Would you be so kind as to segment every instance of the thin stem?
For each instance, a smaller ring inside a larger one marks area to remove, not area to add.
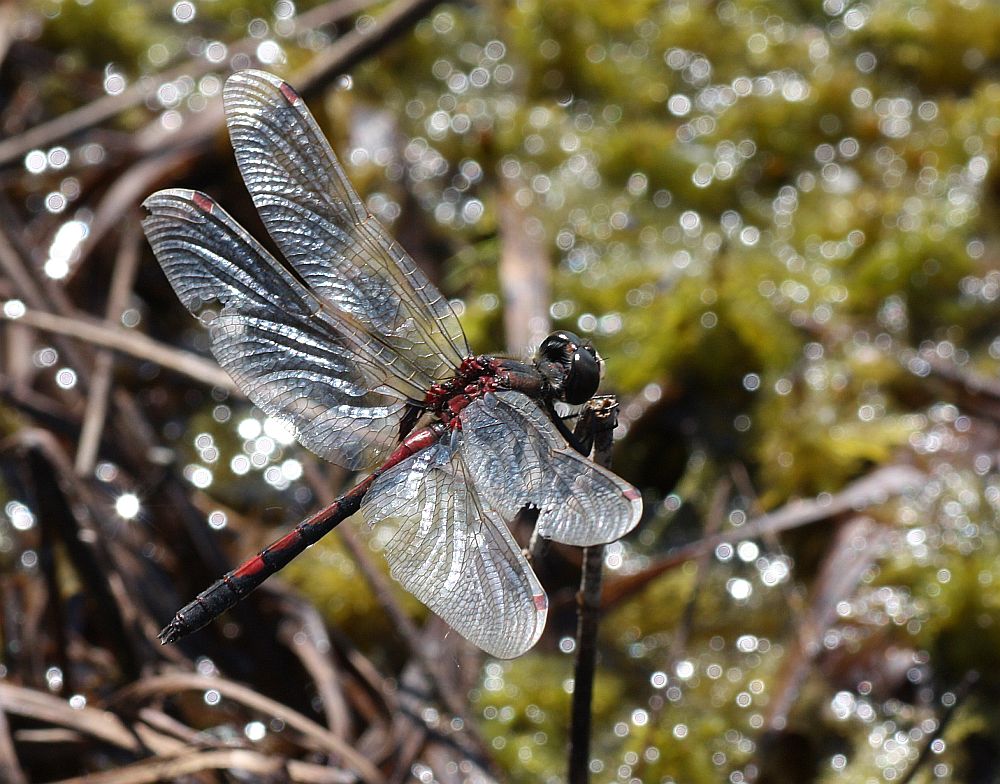
[[[571,784],[586,784],[589,780],[590,745],[592,726],[592,706],[597,654],[597,637],[601,600],[602,567],[604,555],[604,545],[584,548],[580,590],[578,596],[578,624],[569,746],[569,766],[568,779]],[[593,437],[593,456],[596,463],[610,469],[614,429],[617,423],[618,403],[613,397],[606,396],[589,401],[580,418],[574,435],[586,444]]]
[[[104,95],[78,108],[0,142],[0,165],[6,165],[18,159],[32,149],[49,147],[61,140],[99,125],[132,108],[140,106],[164,84],[183,76],[195,79],[218,68],[218,66],[202,56],[185,61],[153,78],[138,79],[118,95]],[[336,0],[295,17],[295,24],[298,30],[313,30],[341,20],[372,5],[368,0]],[[252,53],[260,43],[255,37],[248,37],[228,44],[229,55]]]
[[[19,323],[55,334],[80,340],[94,345],[111,349],[145,360],[153,362],[204,383],[224,389],[233,394],[239,394],[231,377],[215,363],[204,359],[197,355],[167,346],[141,333],[107,325],[84,316],[70,318],[39,310],[29,309],[14,319]],[[0,321],[11,318],[0,313]]]
[[[927,736],[915,762],[900,781],[900,784],[909,784],[924,767],[925,763],[931,758],[934,743],[942,737],[953,718],[959,706],[968,697],[971,690],[981,677],[978,671],[972,670],[966,672],[957,688],[942,695],[942,703],[945,707],[934,731]]]
[[[617,579],[608,585],[608,592],[603,602],[605,610],[616,606],[642,590],[662,574],[724,544],[765,536],[794,529],[843,514],[850,514],[920,486],[928,477],[914,466],[894,464],[874,470],[848,485],[838,493],[805,500],[795,500],[774,511],[749,520],[742,526],[717,533],[677,547],[652,560],[649,565],[638,573]]]
[[[91,386],[88,395],[81,433],[73,466],[78,476],[87,476],[92,472],[98,453],[101,436],[105,426],[111,390],[114,355],[109,349],[101,349],[95,357]],[[109,326],[120,322],[120,318],[126,307],[140,258],[140,238],[137,221],[128,223],[121,239],[105,313],[105,320]]]

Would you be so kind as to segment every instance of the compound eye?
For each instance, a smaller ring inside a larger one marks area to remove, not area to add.
[[[603,371],[603,362],[592,346],[577,335],[567,331],[559,331],[548,336],[539,347],[539,355],[545,361],[558,368],[558,372],[551,371],[547,373],[559,398],[570,404],[582,404],[592,397],[597,390]]]
[[[543,359],[563,365],[568,367],[568,362],[570,347],[577,344],[581,341],[575,334],[561,331],[549,334],[539,346],[538,353]]]
[[[591,345],[582,343],[574,346],[570,358],[570,364],[562,392],[562,396],[565,401],[574,405],[584,403],[596,394],[603,372],[603,362]]]

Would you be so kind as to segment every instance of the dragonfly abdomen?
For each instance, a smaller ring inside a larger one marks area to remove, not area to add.
[[[377,477],[396,464],[435,443],[444,431],[442,425],[433,425],[410,435],[399,445],[385,462],[365,479],[325,508],[300,523],[288,533],[271,544],[214,583],[179,611],[159,635],[162,643],[171,643],[203,627],[220,614],[234,606],[262,583],[359,509],[366,493]]]
[[[218,580],[179,611],[159,635],[162,643],[171,643],[203,627],[220,614],[231,608],[273,574],[281,569],[310,546],[359,509],[365,493],[374,479],[374,474],[318,513],[298,524],[294,529]]]

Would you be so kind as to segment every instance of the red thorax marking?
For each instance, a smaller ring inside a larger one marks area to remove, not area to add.
[[[459,415],[471,402],[496,389],[498,385],[498,373],[502,372],[497,360],[482,356],[465,358],[460,366],[457,373],[453,378],[433,385],[423,401],[427,409],[437,414],[444,423],[454,430],[462,429]]]

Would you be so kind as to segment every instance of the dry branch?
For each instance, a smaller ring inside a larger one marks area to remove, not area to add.
[[[249,688],[220,677],[208,677],[187,673],[172,673],[144,679],[126,687],[116,696],[116,702],[136,703],[188,691],[203,693],[208,690],[215,690],[224,698],[238,703],[260,714],[283,721],[288,727],[297,731],[317,749],[343,759],[345,763],[363,775],[366,781],[381,782],[385,780],[376,768],[341,738],[302,714]]]
[[[802,623],[795,626],[796,641],[775,678],[774,692],[767,708],[765,726],[771,730],[783,730],[794,703],[816,657],[823,651],[822,640],[824,634],[837,617],[837,604],[853,594],[864,574],[874,561],[883,555],[890,532],[868,517],[858,515],[843,523],[832,543],[816,580],[813,600]]]
[[[638,593],[660,575],[725,543],[729,544],[789,530],[843,514],[861,510],[918,487],[926,478],[925,474],[913,466],[903,465],[890,465],[876,470],[852,483],[836,494],[825,494],[819,498],[793,501],[774,512],[752,519],[741,526],[673,549],[636,574],[614,580],[606,585],[603,607],[608,608]]]
[[[79,442],[74,466],[78,476],[88,476],[93,469],[103,429],[105,424],[111,389],[114,356],[110,351],[104,350],[97,353]],[[122,238],[113,276],[105,317],[109,325],[117,323],[126,307],[140,258],[140,239],[138,223],[130,223]]]
[[[105,95],[75,110],[0,142],[0,167],[14,162],[33,149],[49,147],[60,141],[106,122],[125,111],[142,105],[164,84],[182,77],[196,78],[219,69],[219,65],[203,57],[188,60],[153,78],[140,79],[117,95]],[[314,29],[334,23],[371,5],[370,0],[335,0],[302,14],[294,19],[296,29]],[[260,44],[259,39],[249,36],[226,47],[230,55],[253,53]]]
[[[246,774],[255,774],[270,780],[278,780],[308,784],[350,784],[357,781],[355,774],[325,766],[287,759],[246,749],[227,749],[198,752],[187,752],[175,758],[146,760],[115,770],[62,780],[52,784],[153,784],[210,771],[236,770]],[[379,781],[382,779],[366,779],[366,781]]]
[[[279,638],[300,661],[312,679],[326,714],[328,728],[337,736],[346,739],[353,735],[352,719],[347,700],[342,687],[344,679],[331,655],[333,648],[330,638],[316,609],[309,603],[289,593],[283,597],[283,610],[290,619],[279,628]]]
[[[39,310],[29,309],[15,321],[35,328],[84,341],[92,345],[116,350],[142,360],[153,362],[187,376],[204,384],[221,388],[233,394],[240,394],[230,376],[213,361],[206,360],[196,355],[167,346],[140,333],[106,325],[84,316],[66,317]],[[0,320],[11,320],[0,312]]]
[[[549,308],[551,301],[551,261],[540,221],[518,203],[515,191],[525,185],[518,179],[504,178],[497,197],[498,225],[500,240],[500,257],[497,271],[502,292],[504,324],[508,352],[515,356],[529,348],[539,345],[550,330]]]
[[[135,735],[114,713],[87,706],[78,709],[71,707],[66,700],[31,689],[25,688],[0,681],[0,708],[9,715],[16,715],[42,722],[53,724],[60,728],[73,730],[91,736],[109,744],[136,754],[141,753],[142,749]]]

